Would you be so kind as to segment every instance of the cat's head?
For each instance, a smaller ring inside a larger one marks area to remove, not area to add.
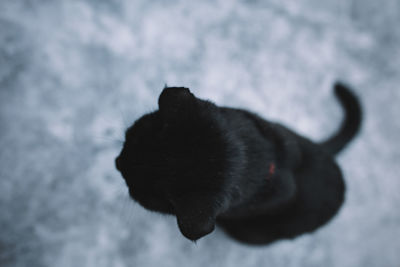
[[[168,87],[163,90],[158,100],[159,110],[145,115],[136,121],[126,132],[126,139],[122,150],[116,161],[116,165],[128,185],[131,197],[147,209],[164,213],[176,215],[179,228],[183,235],[193,241],[213,231],[217,214],[225,209],[226,202],[224,198],[226,177],[229,163],[226,159],[230,149],[229,138],[223,128],[225,123],[220,114],[220,109],[211,102],[198,99],[186,88],[180,87]]]

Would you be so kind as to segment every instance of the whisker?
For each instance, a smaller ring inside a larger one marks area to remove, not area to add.
[[[129,121],[123,111],[120,100],[122,98],[118,95],[117,94],[117,90],[113,90],[115,106],[120,117],[122,121],[122,125],[124,129],[127,129],[129,126]]]
[[[124,141],[115,138],[103,136],[94,136],[93,139],[98,142],[102,144],[103,145],[107,145],[117,147],[122,147],[124,143]]]

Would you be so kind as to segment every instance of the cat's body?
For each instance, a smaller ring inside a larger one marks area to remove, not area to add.
[[[219,224],[228,234],[240,241],[253,244],[266,244],[282,238],[291,238],[316,229],[325,223],[335,215],[343,202],[345,188],[341,172],[332,156],[342,149],[356,133],[360,125],[361,113],[357,99],[343,85],[336,85],[335,91],[346,111],[346,118],[338,134],[322,144],[317,144],[276,123],[266,121],[254,114],[244,110],[218,107],[207,101],[198,99],[185,88],[165,88],[159,99],[160,110],[142,117],[127,131],[126,143],[117,161],[117,167],[125,178],[132,197],[148,209],[176,215],[179,227],[183,235],[194,241],[214,230],[215,223]]]

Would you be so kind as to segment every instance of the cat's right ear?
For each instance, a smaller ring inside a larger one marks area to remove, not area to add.
[[[162,92],[159,97],[158,101],[159,109],[164,118],[171,119],[184,116],[191,113],[193,109],[196,102],[195,96],[191,93],[189,89],[184,87],[166,87]]]
[[[178,226],[182,234],[187,238],[193,241],[195,241],[204,236],[212,232],[215,228],[217,211],[217,207],[215,207],[215,201],[208,197],[204,196],[188,195],[174,202],[173,205],[175,208]]]

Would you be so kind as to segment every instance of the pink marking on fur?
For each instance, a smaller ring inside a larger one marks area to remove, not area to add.
[[[274,163],[270,163],[269,166],[269,172],[267,178],[267,180],[270,180],[275,172],[276,167]]]

